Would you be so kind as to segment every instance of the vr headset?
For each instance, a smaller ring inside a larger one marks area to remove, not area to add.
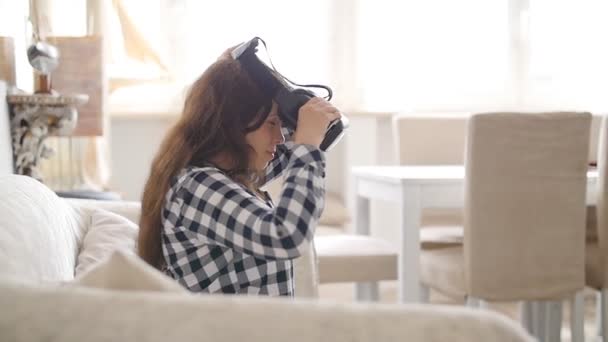
[[[266,46],[265,42],[259,37],[256,37],[251,40],[239,46],[232,51],[232,57],[240,62],[244,67],[257,85],[261,88],[264,93],[275,100],[278,105],[279,116],[286,127],[295,130],[298,118],[298,110],[311,98],[316,96],[316,94],[302,87],[322,88],[328,92],[327,100],[330,100],[332,95],[331,88],[323,85],[300,85],[292,82],[283,76],[272,66],[272,69],[259,59],[256,54],[259,40]],[[328,127],[323,140],[320,145],[321,150],[326,151],[332,148],[343,136],[348,126],[348,120],[344,117],[340,117],[342,118],[332,121]],[[292,87],[290,84],[300,87],[298,88]]]

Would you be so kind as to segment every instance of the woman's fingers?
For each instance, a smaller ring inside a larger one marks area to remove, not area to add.
[[[332,122],[340,118],[341,116],[340,110],[327,101],[323,99],[319,98],[320,99],[319,104],[320,108],[325,112],[327,116],[331,123]]]
[[[328,117],[330,121],[331,122],[332,122],[341,118],[341,113],[336,109],[337,110],[328,113]]]

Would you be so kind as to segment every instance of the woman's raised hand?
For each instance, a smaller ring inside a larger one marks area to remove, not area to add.
[[[341,117],[340,111],[330,103],[324,99],[317,97],[313,97],[299,109],[298,114],[297,126],[294,135],[294,142],[300,144],[307,144],[319,147],[325,135],[326,130],[331,122]]]

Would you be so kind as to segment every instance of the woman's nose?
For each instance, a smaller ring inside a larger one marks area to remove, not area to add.
[[[277,144],[280,144],[284,142],[285,140],[284,136],[281,129],[279,125],[278,126],[275,132],[275,140]]]

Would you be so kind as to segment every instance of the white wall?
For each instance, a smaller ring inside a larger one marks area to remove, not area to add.
[[[130,200],[140,200],[143,189],[149,173],[151,163],[165,134],[177,117],[172,115],[157,114],[153,115],[135,114],[115,114],[110,119],[110,148],[112,175],[109,186],[114,191],[122,194],[123,199]],[[327,177],[326,181],[329,191],[343,196],[345,187],[344,148],[345,148],[343,141],[327,154]]]
[[[130,115],[128,116],[113,116],[110,120],[110,149],[112,174],[109,185],[112,190],[121,194],[123,199],[130,200],[140,200],[143,189],[149,173],[151,163],[163,137],[173,121],[175,117],[167,116],[150,116]]]

